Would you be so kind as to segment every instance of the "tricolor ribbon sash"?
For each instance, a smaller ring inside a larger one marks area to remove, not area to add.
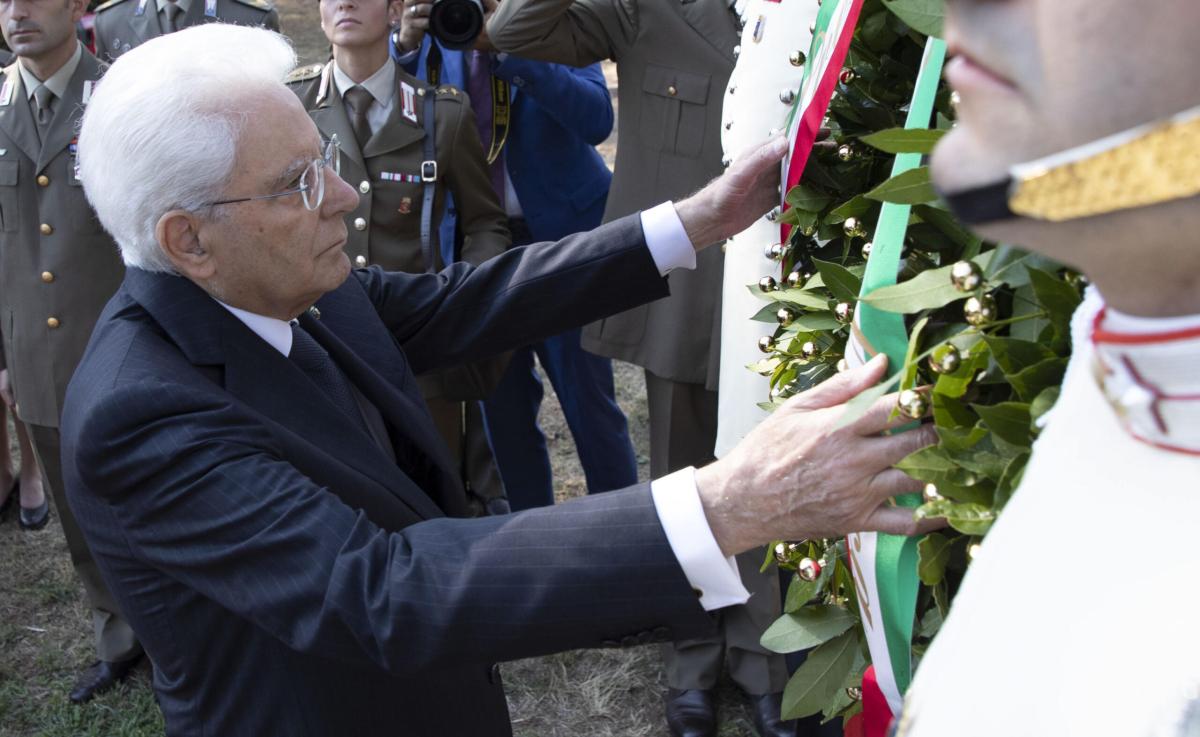
[[[786,195],[800,180],[835,90],[839,75],[848,52],[863,0],[838,0],[823,4],[817,17],[807,63],[799,94],[793,108],[788,126],[788,140],[793,142],[782,164],[782,195]],[[781,242],[786,244],[790,231],[790,225],[781,224]],[[787,202],[781,202],[781,212],[788,208]]]
[[[848,536],[847,547],[858,594],[860,610],[873,665],[875,684],[885,699],[864,701],[864,709],[890,709],[890,715],[866,714],[866,737],[884,737],[878,725],[887,724],[901,709],[903,697],[912,677],[911,642],[918,588],[918,539],[875,533],[858,533]],[[888,355],[890,375],[902,370],[909,341],[903,315],[881,311],[860,300],[855,310],[855,321],[845,356],[850,365],[860,365],[880,351]],[[882,207],[873,238],[874,245],[866,266],[860,297],[881,287],[895,284],[912,206],[886,203]],[[945,41],[929,37],[906,123],[908,129],[928,128],[946,52]],[[895,160],[892,177],[920,166],[921,154],[900,154]],[[895,498],[897,506],[919,507],[920,495],[907,495]]]

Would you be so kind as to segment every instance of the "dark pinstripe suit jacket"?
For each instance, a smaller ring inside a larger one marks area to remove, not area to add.
[[[635,216],[560,242],[511,251],[475,269],[461,263],[436,276],[361,270],[317,303],[321,318],[302,321],[385,417],[399,462],[393,465],[365,433],[336,410],[297,368],[191,283],[181,278],[132,269],[106,309],[69,389],[62,429],[68,496],[102,571],[155,665],[154,683],[170,735],[493,735],[511,732],[494,662],[555,651],[698,635],[711,625],[669,549],[645,485],[508,517],[453,519],[463,499],[413,381],[413,374],[516,346],[665,294]]]

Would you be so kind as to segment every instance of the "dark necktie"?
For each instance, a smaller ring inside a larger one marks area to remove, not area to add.
[[[349,381],[326,351],[298,324],[293,323],[292,327],[293,339],[291,350],[288,357],[312,379],[337,407],[365,429],[365,422]]]
[[[347,106],[349,115],[355,136],[360,148],[364,147],[371,137],[371,130],[367,118],[367,113],[373,100],[371,93],[359,85],[350,87],[342,96]]]
[[[35,110],[35,116],[40,134],[44,134],[52,118],[52,106],[55,96],[53,92],[42,83],[34,90]]]
[[[493,127],[494,115],[491,60],[489,52],[474,50],[470,54],[467,84],[467,91],[471,101],[484,152],[488,153],[493,142]],[[489,167],[489,177],[502,209],[505,205],[506,188],[504,182],[503,159],[501,155]]]
[[[167,0],[163,10],[165,18],[165,26],[164,31],[168,33],[175,32],[178,28],[178,16],[182,13],[183,9],[179,6],[175,0]]]

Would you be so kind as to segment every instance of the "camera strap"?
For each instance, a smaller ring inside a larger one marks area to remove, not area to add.
[[[491,136],[486,161],[489,166],[498,159],[507,140],[511,118],[511,87],[510,82],[490,74],[491,101],[492,105]],[[439,44],[435,41],[431,41],[426,58],[426,77],[429,84],[436,86],[440,84],[442,65],[442,54]]]
[[[436,93],[430,89],[424,96],[423,125],[425,135],[423,145],[424,159],[421,169],[423,185],[423,195],[420,230],[421,248],[426,264],[427,272],[432,273],[436,272],[436,256],[433,249],[432,232],[433,211],[437,184],[435,103]]]

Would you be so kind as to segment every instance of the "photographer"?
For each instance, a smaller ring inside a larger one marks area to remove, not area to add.
[[[301,68],[288,79],[324,138],[339,137],[342,175],[359,193],[358,205],[345,217],[350,236],[345,249],[354,268],[377,264],[387,270],[417,273],[440,269],[456,260],[478,264],[507,250],[510,240],[503,213],[492,188],[472,112],[464,94],[454,87],[425,85],[389,59],[388,36],[402,9],[401,0],[320,0],[321,27],[332,47],[333,61]],[[453,453],[475,512],[481,512],[486,503],[504,495],[488,446],[476,402],[490,386],[503,370],[503,363],[494,362],[417,377],[440,433]],[[456,228],[441,228],[447,201],[455,202]]]

